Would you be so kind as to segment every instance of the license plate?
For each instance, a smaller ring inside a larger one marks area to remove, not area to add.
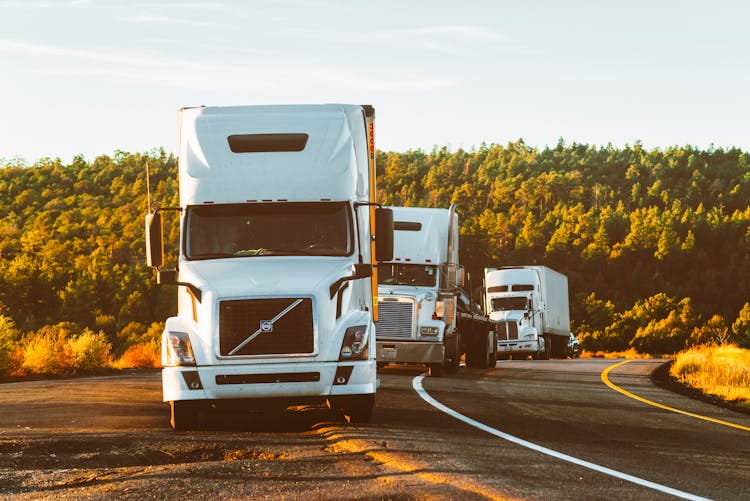
[[[394,348],[384,348],[382,351],[382,356],[384,359],[391,360],[395,360],[396,358],[396,349]]]

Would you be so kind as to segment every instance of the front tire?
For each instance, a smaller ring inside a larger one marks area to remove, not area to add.
[[[444,366],[445,372],[454,373],[458,371],[460,364],[460,333],[455,333],[445,340],[445,359]]]
[[[444,373],[445,363],[435,363],[433,364],[429,364],[428,367],[429,376],[434,377],[442,377]]]
[[[198,423],[198,411],[199,411],[197,402],[191,401],[169,401],[170,411],[170,426],[176,431],[184,431],[194,429]]]
[[[375,394],[368,394],[366,395],[354,395],[342,397],[337,401],[337,405],[348,418],[349,424],[371,423],[375,403]]]

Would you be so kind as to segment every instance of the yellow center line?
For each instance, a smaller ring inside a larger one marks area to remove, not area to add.
[[[636,395],[615,384],[610,381],[609,376],[610,371],[631,361],[632,360],[626,360],[607,367],[601,374],[601,379],[604,384],[622,394],[639,401],[665,410],[708,421],[746,431],[750,431],[750,427],[744,426],[737,424],[686,411],[658,403]]]

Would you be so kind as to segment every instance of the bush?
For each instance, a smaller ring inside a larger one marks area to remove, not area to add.
[[[79,371],[89,371],[103,368],[111,365],[111,346],[102,332],[96,333],[87,329],[80,334],[75,334],[79,329],[74,323],[64,322],[50,326],[46,326],[33,333],[28,334],[22,341],[17,355],[20,361],[18,369],[14,372],[18,375],[34,374],[45,375],[72,375]]]
[[[100,369],[111,365],[111,345],[107,340],[103,332],[94,333],[93,331],[86,329],[81,335],[68,340],[68,345],[72,355],[72,368],[76,371],[90,371]]]
[[[17,343],[20,338],[20,333],[15,327],[13,320],[6,316],[0,314],[0,374],[9,373],[17,368],[13,354],[16,348]]]
[[[160,348],[160,339],[140,343],[130,346],[118,360],[114,362],[113,366],[118,369],[131,368],[156,368],[161,367]]]
[[[54,332],[44,328],[40,332],[30,334],[23,340],[21,348],[23,360],[18,371],[19,375],[33,374],[48,375],[61,375],[70,373],[73,363],[73,356],[67,341],[66,333],[61,330]]]

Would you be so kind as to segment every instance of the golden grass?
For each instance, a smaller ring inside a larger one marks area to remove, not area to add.
[[[157,368],[161,367],[160,349],[160,343],[158,339],[152,341],[139,343],[129,347],[120,358],[111,365],[116,369],[135,368]]]
[[[676,359],[670,370],[671,375],[680,381],[705,393],[718,396],[728,401],[732,401],[743,405],[750,406],[750,350],[741,348],[732,344],[725,345],[707,345],[694,347],[677,354]]]
[[[30,335],[24,339],[14,354],[16,368],[10,371],[10,375],[23,376],[32,374],[43,375],[71,375],[80,372],[94,371],[109,366],[111,362],[111,347],[103,333],[95,333],[89,330],[85,330],[81,334],[69,337],[62,327],[54,326],[43,332]]]
[[[648,359],[652,358],[652,355],[639,353],[633,348],[629,348],[627,351],[613,352],[598,351],[594,352],[585,350],[581,353],[580,358],[595,358],[614,359],[618,358],[637,359]]]

